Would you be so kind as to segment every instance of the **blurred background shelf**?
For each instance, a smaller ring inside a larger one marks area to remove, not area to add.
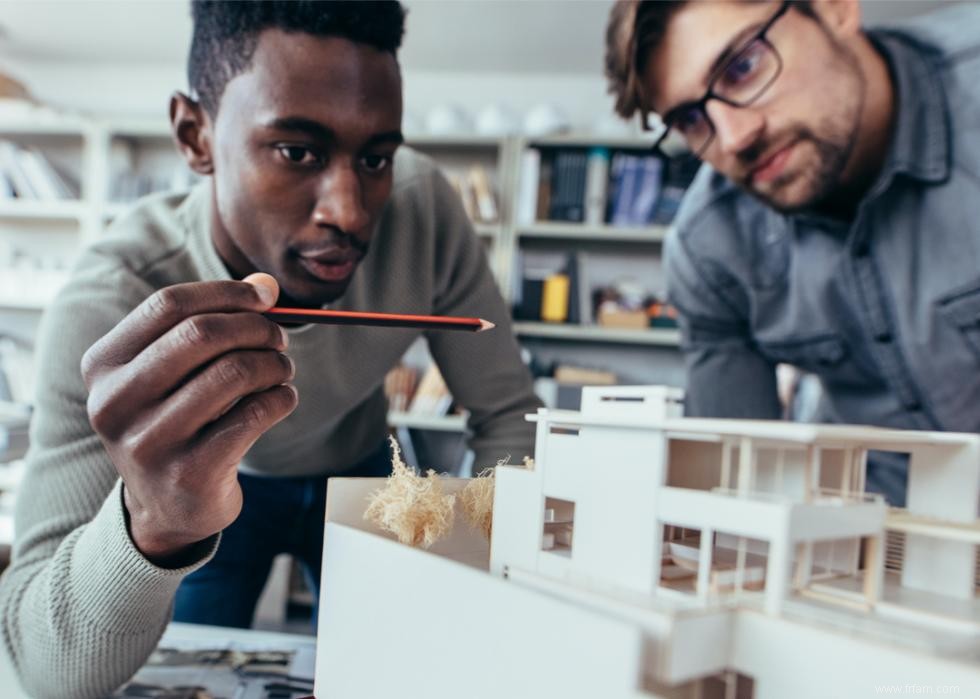
[[[501,236],[502,228],[501,223],[474,222],[473,224],[475,232],[480,236],[486,238],[497,238]]]
[[[0,296],[0,310],[27,311],[40,312],[44,310],[49,302],[45,300],[19,298],[11,296]]]
[[[655,243],[662,242],[668,231],[668,226],[637,227],[633,228],[616,226],[579,223],[547,222],[538,222],[533,224],[522,225],[517,228],[517,235],[522,238],[548,238],[604,242],[646,242]]]
[[[466,417],[462,415],[433,416],[417,415],[408,412],[390,411],[388,415],[388,422],[390,427],[438,431],[443,432],[463,432],[466,427]]]
[[[80,221],[90,214],[93,207],[85,202],[68,200],[48,201],[29,199],[8,199],[0,201],[0,218],[13,219],[50,220],[63,220]]]
[[[520,337],[551,338],[551,339],[584,342],[616,343],[646,345],[655,345],[667,347],[679,347],[680,338],[679,329],[622,329],[599,326],[590,326],[528,322],[515,322],[514,327],[515,333]]]

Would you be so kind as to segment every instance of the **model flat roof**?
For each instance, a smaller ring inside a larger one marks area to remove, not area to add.
[[[775,420],[754,420],[674,417],[661,419],[638,416],[635,420],[618,415],[586,414],[577,411],[540,409],[537,414],[528,414],[527,419],[533,422],[547,421],[558,426],[600,426],[664,431],[672,438],[687,438],[709,441],[742,437],[762,441],[838,447],[850,447],[901,451],[903,447],[928,446],[946,446],[980,444],[980,434],[899,430],[868,426],[800,423]]]

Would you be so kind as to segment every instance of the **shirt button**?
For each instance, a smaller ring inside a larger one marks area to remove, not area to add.
[[[920,402],[916,401],[912,401],[906,405],[906,409],[910,412],[918,412],[922,410],[922,406]]]
[[[876,341],[883,344],[892,342],[893,338],[892,334],[888,331],[883,331],[874,336]]]

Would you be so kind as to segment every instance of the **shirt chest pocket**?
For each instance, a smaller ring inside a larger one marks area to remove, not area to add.
[[[833,376],[846,370],[847,359],[849,352],[846,344],[841,336],[834,334],[821,334],[821,335],[787,341],[767,342],[759,342],[758,346],[761,353],[772,362],[789,364],[807,372],[823,376]]]
[[[980,286],[940,299],[937,304],[940,315],[944,317],[958,328],[975,357],[980,361]]]

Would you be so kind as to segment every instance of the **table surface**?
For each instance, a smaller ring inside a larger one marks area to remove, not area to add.
[[[315,652],[315,637],[311,636],[279,633],[177,623],[170,623],[165,634],[165,639],[171,642],[189,641],[197,645],[209,645],[215,647],[226,647],[232,645],[245,645],[257,647],[295,647],[303,650],[308,656],[311,677],[312,665]],[[31,699],[20,686],[6,653],[0,649],[0,695],[5,699]]]

